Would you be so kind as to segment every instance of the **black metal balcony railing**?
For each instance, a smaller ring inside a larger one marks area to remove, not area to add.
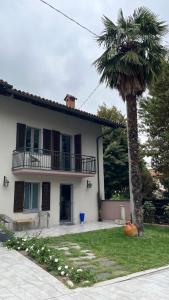
[[[51,151],[43,149],[35,149],[31,150],[23,149],[13,150],[13,158],[12,169],[15,170],[21,168],[35,169],[42,170],[55,170],[75,172],[79,172],[89,174],[96,174],[96,158],[92,156],[81,155],[77,155],[63,152],[59,152]]]

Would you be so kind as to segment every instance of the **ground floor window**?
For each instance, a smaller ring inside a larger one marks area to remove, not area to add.
[[[35,183],[25,182],[24,185],[24,210],[28,211],[37,211],[39,207],[39,197],[40,185],[39,183]]]

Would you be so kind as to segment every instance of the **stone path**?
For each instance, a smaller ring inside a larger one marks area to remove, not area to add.
[[[142,300],[169,300],[169,266],[162,270],[149,274],[145,274],[148,272],[141,272],[141,275],[136,278],[130,278],[134,275],[131,275],[118,279],[102,282],[93,287],[87,288],[79,288],[75,290],[70,290],[63,285],[62,283],[45,271],[28,259],[17,252],[12,250],[10,251],[5,248],[0,247],[0,300],[76,300],[133,300],[137,299]],[[127,281],[120,281],[125,279]]]
[[[94,270],[92,271],[95,273],[96,281],[102,281],[119,276],[123,276],[128,274],[128,272],[122,266],[111,260],[105,257],[99,258],[97,258],[93,252],[87,249],[82,249],[82,246],[74,242],[75,243],[73,243],[69,241],[59,242],[61,243],[54,245],[50,245],[51,247],[56,249],[62,252],[73,265],[78,268]]]

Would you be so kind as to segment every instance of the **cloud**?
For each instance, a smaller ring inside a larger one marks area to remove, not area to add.
[[[1,29],[0,34],[1,45],[0,66],[0,77],[12,84],[17,88],[37,94],[61,102],[66,94],[70,93],[78,97],[77,106],[81,104],[98,84],[99,77],[92,63],[101,53],[93,36],[37,0],[14,0],[16,1],[7,0],[1,2],[0,19],[0,25]],[[143,1],[131,1],[121,0],[117,1],[107,0],[70,0],[47,0],[52,4],[92,30],[97,33],[101,32],[103,28],[101,20],[101,16],[104,14],[116,21],[119,8],[122,7],[126,15],[131,14],[136,6],[144,5],[161,15],[162,19],[168,20],[167,11],[168,3],[164,0],[159,2],[151,0]],[[85,110],[96,113],[98,105],[105,101],[109,106],[116,105],[124,114],[125,110],[125,106],[117,92],[109,89],[103,85],[99,87],[91,98],[84,107]]]

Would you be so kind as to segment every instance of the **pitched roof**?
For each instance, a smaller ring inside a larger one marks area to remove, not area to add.
[[[8,96],[12,96],[17,100],[19,100],[25,102],[51,110],[57,111],[66,114],[85,120],[93,122],[101,125],[106,126],[113,128],[125,127],[124,126],[124,125],[101,118],[93,114],[87,112],[72,108],[66,106],[57,102],[43,98],[39,96],[33,95],[29,93],[15,89],[9,83],[2,80],[0,80],[0,94],[2,94]]]

